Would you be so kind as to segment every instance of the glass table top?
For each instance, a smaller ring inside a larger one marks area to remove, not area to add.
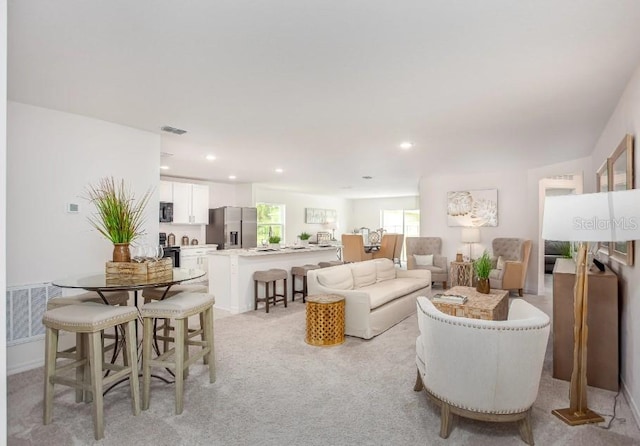
[[[199,278],[205,275],[205,271],[199,269],[181,268],[173,268],[171,275],[158,278],[149,279],[145,277],[125,276],[119,277],[110,275],[109,277],[104,273],[87,274],[70,277],[53,281],[52,284],[62,288],[79,288],[91,291],[104,291],[133,290],[152,287],[160,287],[172,285],[185,281]]]

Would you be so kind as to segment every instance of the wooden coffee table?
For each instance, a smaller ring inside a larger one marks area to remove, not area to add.
[[[444,313],[455,316],[488,320],[507,320],[508,312],[508,296],[509,294],[507,290],[491,290],[489,294],[478,293],[474,287],[460,286],[455,286],[446,291],[443,295],[459,295],[466,296],[467,300],[464,304],[433,302],[434,306]]]

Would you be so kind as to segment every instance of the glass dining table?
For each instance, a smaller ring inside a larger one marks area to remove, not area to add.
[[[199,278],[205,275],[205,271],[197,269],[185,268],[173,268],[171,275],[150,279],[143,277],[108,275],[104,273],[96,273],[72,276],[63,279],[53,280],[52,285],[62,288],[79,289],[96,292],[106,305],[110,304],[103,293],[114,291],[134,291],[134,305],[139,308],[138,292],[146,288],[157,288],[166,287],[162,296],[163,300],[172,286],[187,281]],[[118,342],[116,332],[116,347],[113,355],[112,362],[114,361],[122,347],[122,342]],[[157,354],[161,353],[157,342],[154,328],[154,340],[153,347]],[[140,344],[138,325],[136,325],[136,343]],[[173,382],[161,376],[151,375],[168,383]],[[109,392],[112,388],[126,380],[126,378],[112,385],[105,393]],[[174,375],[169,369],[170,375]]]

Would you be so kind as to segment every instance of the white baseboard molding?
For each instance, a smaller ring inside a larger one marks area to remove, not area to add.
[[[44,359],[35,360],[12,366],[7,368],[7,376],[35,369],[44,366]]]
[[[640,412],[636,403],[633,399],[625,382],[621,377],[621,382],[622,392],[629,406],[635,420],[636,426],[640,427]]]

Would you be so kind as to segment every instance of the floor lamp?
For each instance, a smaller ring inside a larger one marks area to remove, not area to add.
[[[469,244],[469,261],[472,261],[472,244],[480,242],[480,232],[479,228],[473,227],[463,228],[461,235],[461,242]]]
[[[542,231],[542,239],[549,240],[579,242],[579,248],[576,260],[576,282],[574,288],[574,337],[573,368],[570,384],[570,400],[568,408],[552,410],[552,413],[569,425],[578,425],[605,421],[602,417],[587,407],[587,350],[588,328],[587,324],[588,306],[588,272],[590,266],[587,261],[587,242],[623,242],[640,239],[640,221],[638,207],[640,200],[640,190],[631,190],[590,194],[545,197]]]

